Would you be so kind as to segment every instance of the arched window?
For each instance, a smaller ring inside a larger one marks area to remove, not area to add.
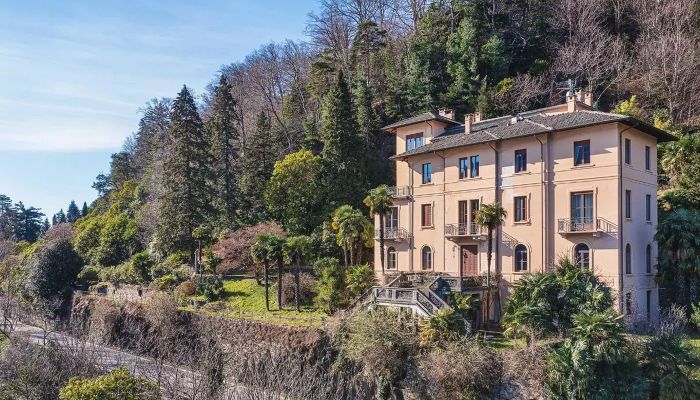
[[[625,273],[627,274],[631,274],[632,272],[632,260],[631,249],[631,245],[628,243],[625,248]]]
[[[574,251],[574,262],[577,266],[588,269],[590,268],[590,249],[588,245],[584,243],[580,243],[575,246]]]
[[[522,244],[518,244],[515,248],[515,271],[517,272],[528,271],[528,251],[526,246]]]
[[[428,270],[432,269],[432,249],[428,246],[424,246],[422,249],[422,269],[424,270]]]
[[[391,247],[390,246],[387,250],[387,269],[396,269],[397,267],[397,254],[395,248]]]
[[[649,243],[646,247],[646,273],[649,274],[652,272],[652,249],[650,244]]]

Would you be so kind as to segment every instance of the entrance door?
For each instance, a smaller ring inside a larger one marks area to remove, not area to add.
[[[461,270],[462,276],[471,276],[478,275],[479,272],[478,267],[478,247],[475,245],[464,245],[460,246],[461,254]]]

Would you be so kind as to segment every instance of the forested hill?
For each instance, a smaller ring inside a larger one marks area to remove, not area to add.
[[[273,219],[288,233],[312,235],[319,248],[336,256],[337,246],[332,238],[330,213],[345,203],[368,214],[362,202],[369,188],[392,181],[392,169],[387,159],[393,152],[392,138],[382,133],[380,127],[423,110],[449,107],[461,114],[477,110],[487,117],[508,114],[563,101],[562,82],[570,78],[593,92],[595,108],[631,114],[684,137],[669,151],[660,151],[668,207],[698,208],[698,141],[692,133],[700,123],[700,58],[697,0],[478,0],[464,1],[392,0],[327,0],[309,17],[307,42],[280,41],[260,47],[242,61],[221,67],[218,76],[200,96],[184,85],[172,99],[153,99],[145,105],[135,134],[127,139],[121,151],[112,155],[111,170],[98,176],[94,186],[101,196],[75,225],[74,247],[88,265],[115,266],[144,250],[159,258],[179,252],[193,253],[198,236],[212,241],[237,228]]]

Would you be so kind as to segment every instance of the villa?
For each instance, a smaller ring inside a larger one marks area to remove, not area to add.
[[[474,221],[480,205],[497,202],[508,212],[504,222],[494,235],[490,282],[492,297],[489,320],[498,322],[499,311],[510,290],[511,284],[525,274],[547,271],[562,257],[592,271],[611,287],[620,311],[636,320],[656,321],[659,313],[658,287],[655,281],[657,246],[654,240],[657,223],[657,143],[675,140],[673,136],[644,122],[627,116],[593,111],[591,93],[569,90],[563,104],[491,119],[482,119],[479,113],[468,114],[459,122],[451,110],[423,113],[384,127],[385,131],[396,136],[394,206],[385,219],[385,270],[389,283],[374,289],[373,297],[376,304],[411,308],[419,314],[428,315],[445,306],[445,293],[454,290],[486,297],[487,231]],[[379,233],[377,229],[374,260],[375,270],[381,276]]]

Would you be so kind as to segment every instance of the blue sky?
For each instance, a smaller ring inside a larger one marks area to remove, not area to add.
[[[174,97],[184,83],[200,94],[222,65],[241,60],[251,51],[265,43],[287,39],[304,39],[303,32],[308,13],[317,9],[317,0],[289,1],[34,1],[0,0],[0,192],[28,204],[41,207],[48,216],[65,207],[71,199],[91,202],[97,195],[90,186],[98,172],[108,170],[109,154],[119,149],[125,137],[135,130],[139,118],[138,109],[153,97]]]

